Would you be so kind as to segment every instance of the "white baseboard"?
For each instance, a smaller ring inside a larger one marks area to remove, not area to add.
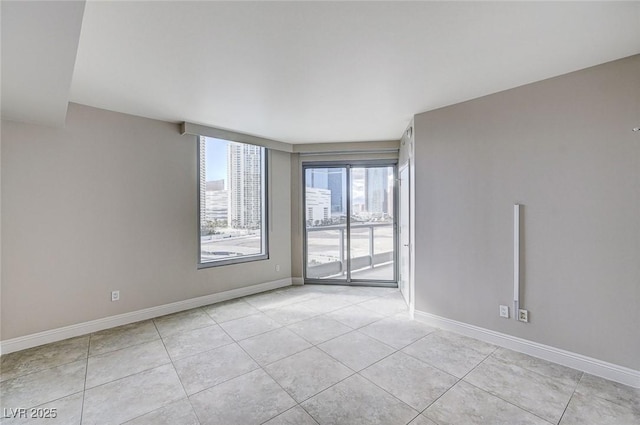
[[[301,277],[293,277],[292,280],[292,285],[298,286],[300,285],[304,285],[304,279]]]
[[[640,371],[635,370],[557,348],[472,325],[424,312],[415,310],[415,320],[433,326],[454,332],[516,351],[579,370],[613,381],[640,389]]]
[[[272,281],[185,300],[162,305],[72,325],[6,340],[0,342],[0,354],[5,354],[94,332],[110,328],[153,318],[190,309],[262,292],[292,285],[291,277],[279,280]]]

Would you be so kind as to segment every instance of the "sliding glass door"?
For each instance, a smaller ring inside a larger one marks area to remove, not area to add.
[[[326,168],[305,168],[305,187],[306,279],[326,279],[344,282],[347,280],[347,209],[347,167],[328,167]]]
[[[325,163],[309,164],[304,166],[305,256],[305,282],[396,286],[396,276],[395,165],[391,163],[372,162],[348,164]]]

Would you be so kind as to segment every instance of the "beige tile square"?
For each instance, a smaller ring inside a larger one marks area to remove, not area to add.
[[[625,425],[640,424],[640,412],[634,410],[629,408],[595,396],[591,397],[576,392],[571,399],[567,408],[562,417],[559,425]]]
[[[351,328],[341,323],[322,315],[313,318],[298,322],[286,327],[291,330],[309,342],[315,345],[351,331]]]
[[[414,420],[409,423],[409,425],[439,425],[432,421],[422,414],[419,414]]]
[[[64,364],[87,358],[88,354],[89,335],[77,337],[64,340],[12,353],[2,355],[0,358],[0,382],[8,379],[54,367]]]
[[[347,377],[354,373],[343,365],[320,350],[314,347],[273,363],[264,369],[298,402],[302,401],[312,396]]]
[[[461,381],[428,408],[423,415],[443,425],[463,424],[468,425],[506,424],[513,425],[550,425],[550,423],[497,397],[490,394],[465,382]]]
[[[37,406],[37,412],[27,411],[26,414],[27,418],[14,417],[13,419],[0,419],[1,425],[80,425],[81,419],[83,400],[83,392],[79,392],[72,395],[61,398],[39,406]],[[46,416],[38,416],[38,414],[44,415]],[[2,413],[2,409],[0,409],[0,414]]]
[[[326,313],[351,305],[351,302],[344,298],[340,292],[336,294],[323,294],[317,297],[299,303],[299,305],[305,308],[321,313]]]
[[[427,335],[435,331],[435,329],[419,322],[413,320],[391,317],[373,323],[358,330],[359,331],[384,343],[397,349],[401,349]]]
[[[477,340],[446,331],[436,331],[413,343],[402,350],[406,354],[413,356],[459,378],[463,377],[492,353],[495,347]]]
[[[302,304],[298,303],[299,304],[292,304],[273,309],[263,310],[265,314],[283,326],[304,320],[320,315],[321,313],[314,310]]]
[[[640,412],[640,389],[621,384],[585,373],[582,377],[576,389],[577,392],[588,397],[598,397],[612,402],[627,408],[633,409],[636,413]]]
[[[187,398],[174,402],[144,415],[138,417],[125,423],[127,425],[200,425],[200,424],[189,400]]]
[[[261,369],[259,369],[236,378],[192,396],[191,401],[194,408],[203,425],[229,425],[233,424],[252,425],[259,425],[294,406],[295,402],[278,384]]]
[[[311,347],[309,343],[291,331],[285,328],[281,328],[240,341],[239,344],[251,357],[261,365],[266,365]]]
[[[328,313],[326,316],[350,327],[354,329],[360,328],[367,325],[387,317],[383,315],[357,305],[350,305],[350,306]]]
[[[91,334],[89,353],[90,356],[97,355],[138,344],[155,340],[160,338],[153,321],[149,320],[129,324],[101,331]]]
[[[559,379],[570,385],[576,385],[582,376],[583,372],[551,362],[504,348],[499,348],[492,353],[492,357],[504,362],[508,362],[548,377]]]
[[[302,408],[300,406],[296,406],[279,415],[265,423],[264,425],[318,425],[316,421]]]
[[[114,351],[98,356],[93,356],[88,359],[88,366],[86,380],[86,388],[90,388],[150,369],[169,363],[171,361],[161,340],[157,340],[140,344]]]
[[[186,394],[174,369],[171,365],[166,365],[148,370],[86,390],[85,395],[82,421],[82,425],[103,425],[120,424],[157,409],[175,401],[186,398]]]
[[[408,307],[400,295],[400,298],[394,291],[394,293],[357,304],[361,307],[366,308],[383,315],[388,316],[392,316],[399,313],[408,312]]]
[[[155,324],[162,338],[181,332],[200,328],[213,325],[215,324],[214,320],[200,308],[198,308],[159,317],[154,319]]]
[[[187,331],[180,332],[163,338],[165,346],[170,356],[174,360],[214,349],[235,342],[222,329],[219,325],[214,325]]]
[[[221,323],[220,325],[233,339],[237,341],[261,334],[274,329],[280,328],[281,325],[263,313],[260,313]]]
[[[258,364],[249,357],[236,343],[191,356],[179,359],[174,362],[175,368],[183,384],[187,394],[191,395],[251,371],[255,369],[259,368]]]
[[[256,308],[262,310],[276,308],[280,307],[307,299],[307,294],[295,294],[284,291],[275,290],[245,297],[244,300]]]
[[[318,345],[319,348],[350,368],[355,371],[359,371],[384,358],[395,352],[395,349],[379,341],[365,335],[358,331],[354,331]]]
[[[464,380],[500,398],[553,423],[558,423],[576,386],[567,384],[563,381],[550,378],[509,363],[505,363],[491,357],[483,362],[464,378]]]
[[[75,362],[43,370],[4,381],[0,383],[1,404],[0,408],[28,408],[37,406],[83,391],[86,371],[86,360],[80,360]]]
[[[240,318],[259,313],[260,310],[241,299],[237,299],[215,304],[203,307],[203,310],[218,323],[220,323]]]
[[[372,424],[387,425],[405,425],[418,415],[418,412],[365,379],[358,375],[354,375],[302,403],[302,407],[320,424],[345,425],[368,425]]]
[[[403,353],[397,352],[361,371],[360,374],[418,411],[422,411],[458,382],[457,378]]]

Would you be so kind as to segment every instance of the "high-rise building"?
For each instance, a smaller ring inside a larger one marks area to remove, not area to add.
[[[261,189],[262,169],[262,156],[263,148],[253,145],[229,142],[227,149],[227,175],[229,211],[228,222],[230,227],[235,228],[256,229],[261,227],[262,215],[262,196]]]
[[[206,194],[205,215],[206,221],[228,222],[228,192],[225,188],[225,182],[223,178],[219,180],[209,181],[206,182]]]
[[[377,214],[390,213],[389,209],[388,182],[389,178],[388,167],[374,167],[365,169],[365,205],[367,212]]]
[[[200,136],[199,141],[199,187],[200,209],[200,223],[202,224],[205,222],[206,216],[205,212],[206,208],[206,139],[204,136]]]
[[[331,196],[331,192],[327,189],[308,187],[306,189],[306,222],[311,225],[319,224],[330,218]]]
[[[323,189],[328,189],[330,192],[331,203],[330,204],[330,210],[331,216],[340,216],[346,214],[346,180],[343,168],[331,168],[321,169],[315,168],[308,170],[306,185],[308,187]]]
[[[206,184],[206,191],[213,191],[224,190],[225,188],[225,183],[224,179],[220,179],[218,180],[207,181]]]
[[[346,179],[342,170],[338,169],[328,169],[328,187],[331,192],[331,211],[332,215],[339,216],[346,214]]]

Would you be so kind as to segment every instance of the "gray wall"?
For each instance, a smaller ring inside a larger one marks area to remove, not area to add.
[[[2,340],[68,325],[246,286],[291,277],[290,154],[271,151],[270,178],[270,260],[197,270],[197,144],[194,136],[180,136],[177,125],[71,104],[65,128],[52,128],[7,121],[2,122],[2,301]],[[120,289],[121,301],[111,302],[109,292],[114,289]],[[281,265],[280,272],[275,271],[275,264]]]
[[[416,309],[516,336],[640,370],[640,174],[640,134],[630,131],[640,123],[640,56],[635,56],[416,116]],[[524,203],[523,306],[531,312],[529,325],[498,317],[498,304],[512,305],[512,216],[514,203]]]

